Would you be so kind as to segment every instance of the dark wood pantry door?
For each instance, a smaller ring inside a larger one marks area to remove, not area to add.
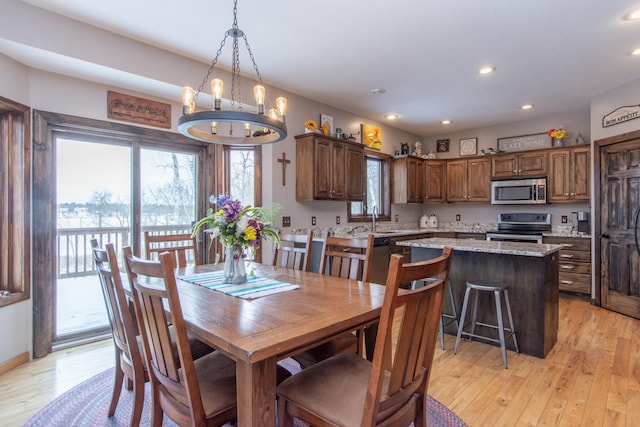
[[[640,132],[610,138],[596,142],[596,150],[598,150],[599,184],[596,190],[601,202],[595,204],[596,208],[600,207],[599,224],[595,234],[599,237],[599,257],[596,255],[596,265],[601,259],[600,274],[596,278],[596,287],[598,282],[602,307],[640,319],[640,256],[635,240],[636,219],[640,205]]]

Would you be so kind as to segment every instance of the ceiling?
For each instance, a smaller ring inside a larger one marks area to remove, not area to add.
[[[640,57],[629,54],[640,46],[640,21],[623,20],[624,15],[640,5],[640,1],[624,0],[403,0],[327,0],[320,2],[293,0],[238,0],[238,25],[246,34],[264,82],[325,104],[382,122],[386,113],[398,113],[400,118],[389,125],[424,136],[428,136],[589,109],[591,97],[640,77]],[[29,4],[209,64],[227,30],[232,27],[232,0],[111,0],[102,2],[82,0],[22,0]],[[228,43],[219,62],[225,69],[230,69],[231,49]],[[242,73],[255,78],[249,59],[241,60]],[[488,65],[497,67],[493,74],[479,75],[478,69]],[[373,88],[384,88],[386,93],[378,95],[370,93]],[[525,103],[535,104],[533,109],[525,111],[520,108]],[[444,118],[452,121],[445,129],[441,122]],[[96,76],[105,71],[96,66]]]

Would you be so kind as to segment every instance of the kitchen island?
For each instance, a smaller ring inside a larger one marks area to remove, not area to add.
[[[458,313],[461,311],[467,280],[490,281],[509,285],[509,295],[519,349],[521,353],[543,358],[550,352],[557,340],[558,318],[558,265],[560,245],[487,241],[439,238],[428,238],[398,242],[398,245],[411,247],[411,261],[415,262],[433,258],[440,255],[443,247],[448,246],[454,249],[450,278]],[[478,322],[497,324],[494,295],[484,294],[479,296],[478,307]],[[475,330],[483,335],[497,337],[497,331],[478,325]],[[455,335],[457,331],[452,323],[445,332]],[[513,343],[509,341],[506,348],[514,350]],[[458,351],[465,351],[462,344]]]

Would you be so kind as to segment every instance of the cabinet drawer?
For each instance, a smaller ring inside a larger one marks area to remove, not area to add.
[[[556,237],[544,237],[544,243],[555,244],[562,245],[564,249],[571,250],[590,251],[591,247],[591,239],[587,238],[578,238]]]
[[[563,272],[572,273],[584,274],[589,275],[590,273],[590,264],[580,263],[568,263],[561,260],[559,264],[559,270],[560,274],[565,273]]]
[[[590,275],[571,273],[565,273],[561,271],[559,275],[559,289],[565,291],[578,292],[586,294],[591,294],[591,284]]]
[[[566,261],[583,262],[590,262],[591,258],[591,253],[586,251],[566,250],[560,250],[560,262]]]

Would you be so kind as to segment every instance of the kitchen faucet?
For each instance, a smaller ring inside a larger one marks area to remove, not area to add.
[[[376,218],[378,213],[377,210],[378,210],[377,205],[374,205],[372,211],[372,232],[376,233]]]

